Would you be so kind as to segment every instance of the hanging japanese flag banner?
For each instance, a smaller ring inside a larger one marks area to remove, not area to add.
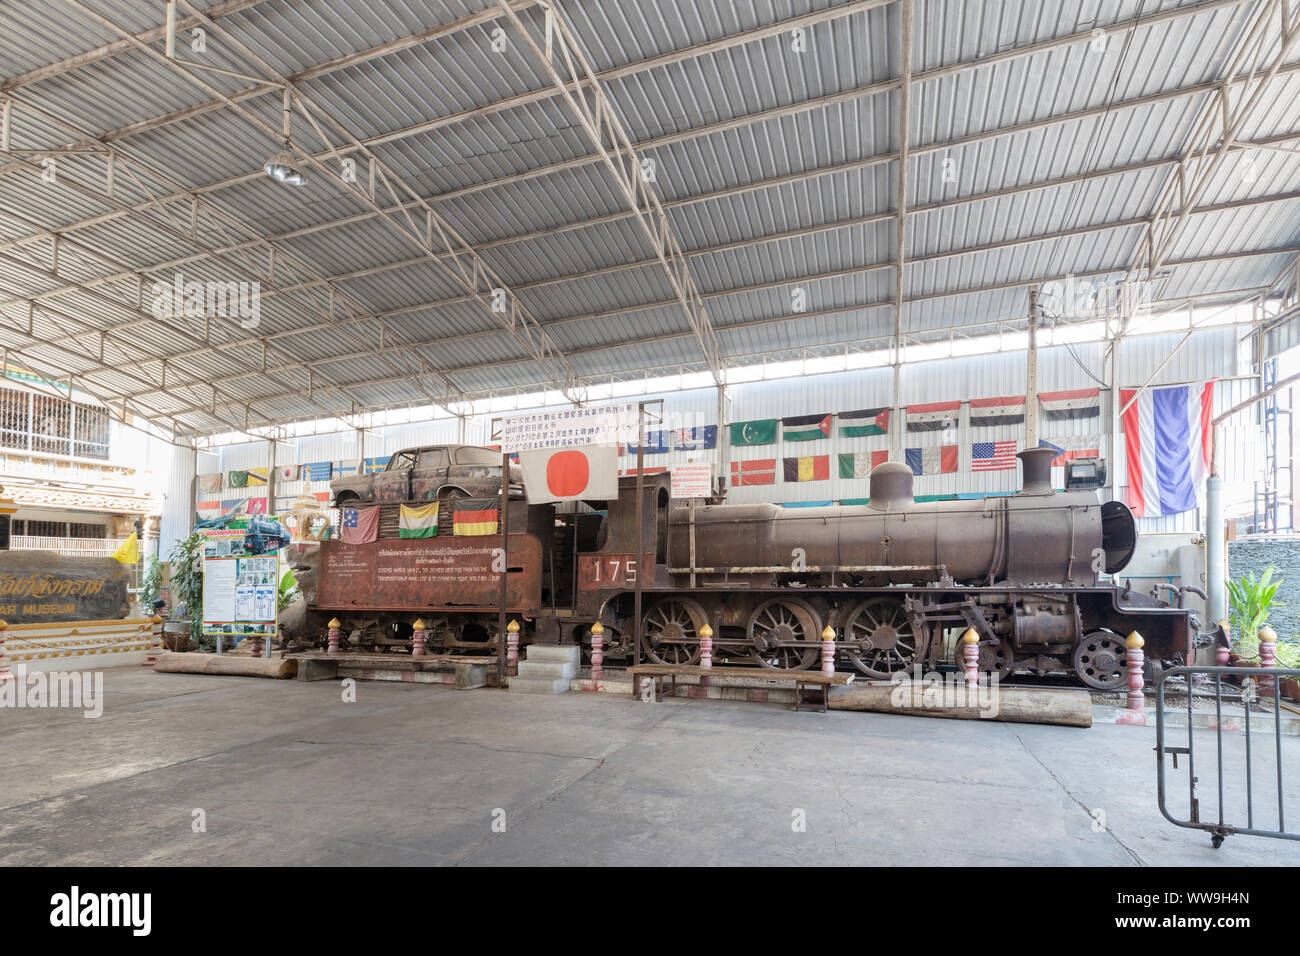
[[[585,499],[613,499],[618,497],[618,447],[614,444],[571,448],[520,450],[520,462],[528,501],[532,504]]]
[[[1122,416],[1126,450],[1129,506],[1137,517],[1158,517],[1182,513],[1196,508],[1203,493],[1211,455],[1213,381],[1171,387],[1121,390],[1121,407],[1129,406]],[[1128,405],[1136,393],[1137,399]]]

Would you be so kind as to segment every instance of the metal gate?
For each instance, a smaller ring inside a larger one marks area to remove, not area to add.
[[[1159,809],[1164,817],[1176,826],[1209,831],[1216,849],[1230,833],[1300,840],[1300,833],[1287,831],[1281,726],[1282,714],[1280,687],[1282,679],[1300,677],[1298,669],[1193,665],[1166,669],[1156,681],[1156,747]],[[1244,735],[1237,735],[1235,727],[1229,730],[1229,751],[1225,764],[1224,701],[1248,700],[1261,698],[1273,700],[1272,741],[1258,729],[1253,729],[1248,706],[1241,721]],[[1186,746],[1166,743],[1165,683],[1169,678],[1184,676],[1187,687],[1187,707]],[[1214,734],[1215,806],[1203,814],[1198,788],[1196,730]],[[1213,677],[1214,727],[1195,729],[1192,687],[1196,673]],[[1187,792],[1187,816],[1179,819],[1168,807],[1167,777],[1171,771],[1179,771],[1178,756],[1186,756]],[[1255,775],[1270,794],[1257,813]],[[1272,677],[1272,687],[1259,692],[1259,678]],[[1243,685],[1225,684],[1225,678],[1239,678]],[[1166,767],[1165,755],[1172,757],[1172,767]],[[1244,802],[1233,799],[1244,794]]]

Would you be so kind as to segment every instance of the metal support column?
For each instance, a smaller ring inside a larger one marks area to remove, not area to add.
[[[1028,343],[1027,362],[1025,422],[1026,431],[1025,448],[1035,448],[1039,444],[1038,427],[1038,401],[1037,336],[1039,320],[1038,309],[1038,286],[1031,286],[1029,290]]]

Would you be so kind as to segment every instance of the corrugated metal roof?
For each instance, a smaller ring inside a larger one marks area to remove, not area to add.
[[[0,344],[17,361],[184,431],[200,432],[441,398],[558,387],[567,376],[594,381],[656,370],[705,368],[705,356],[662,265],[578,120],[507,19],[485,0],[357,5],[349,1],[224,0],[181,5],[210,15],[204,52],[178,40],[179,67],[160,58],[162,9],[116,0],[93,6],[100,20],[53,0],[0,10],[0,98],[11,96],[13,155],[0,157]],[[716,332],[723,369],[805,349],[884,348],[894,332],[900,40],[898,4],[869,0],[766,0],[737,6],[676,0],[563,0],[558,4],[642,159]],[[1071,274],[1121,279],[1139,257],[1147,227],[1247,31],[1269,0],[1131,0],[1085,8],[1065,3],[915,0],[902,333],[910,344],[1023,325],[1027,285]],[[1293,152],[1236,148],[1218,164],[1162,262],[1159,297],[1246,296],[1272,283],[1300,250],[1300,163]],[[139,288],[180,276],[187,281],[260,283],[260,323],[153,316]],[[1300,52],[1283,64],[1237,132],[1238,139],[1287,147],[1300,137]],[[292,118],[295,147],[316,157],[300,190],[272,183],[259,168],[278,147],[283,75],[301,96]],[[493,310],[492,289],[513,289],[527,315]],[[447,255],[425,208],[444,219],[457,257]],[[1276,23],[1249,65],[1262,68],[1277,46]],[[541,23],[532,4],[514,0],[526,25]],[[383,164],[371,194],[368,154]],[[355,183],[341,181],[345,157],[354,164]],[[146,31],[147,52],[123,36]],[[53,183],[41,178],[48,158],[57,164]],[[538,365],[536,350],[565,355]]]

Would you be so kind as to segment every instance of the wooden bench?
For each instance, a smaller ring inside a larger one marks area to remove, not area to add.
[[[678,676],[706,678],[717,677],[756,679],[795,684],[795,710],[799,711],[802,705],[814,705],[822,713],[827,712],[829,687],[848,685],[853,681],[855,675],[838,673],[827,675],[818,670],[774,670],[739,667],[703,667],[696,665],[643,664],[627,667],[627,672],[633,676],[633,698],[642,698],[639,691],[642,677],[649,678],[654,682],[655,701],[662,701],[666,695],[676,695],[676,680]],[[664,688],[665,678],[669,681],[670,691],[666,694]]]
[[[346,652],[308,651],[288,654],[286,658],[298,661],[298,679],[304,681],[335,679],[342,676],[355,676],[366,677],[369,673],[398,671],[423,672],[444,672],[453,678],[443,683],[453,683],[459,689],[472,689],[486,686],[495,679],[497,662],[495,657],[448,655],[422,655]]]

